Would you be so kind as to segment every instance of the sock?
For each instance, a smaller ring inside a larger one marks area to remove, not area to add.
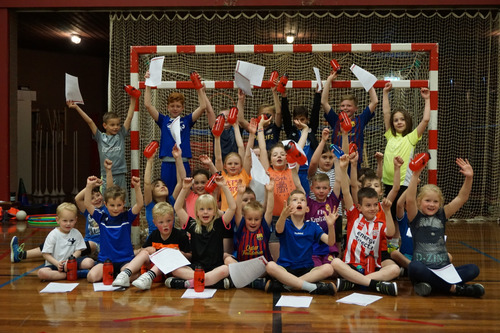
[[[316,284],[310,283],[311,282],[304,281],[302,285],[302,290],[304,290],[310,292],[311,292],[317,289],[317,288]]]
[[[194,288],[194,279],[189,279],[191,280],[186,280],[186,283],[185,281],[186,288]]]
[[[372,279],[370,282],[369,289],[374,291],[378,291],[377,286],[380,281],[374,280]]]
[[[149,270],[145,273],[152,279],[150,280],[154,280],[156,277],[156,273],[154,271],[150,270]]]
[[[27,252],[25,251],[21,251],[18,256],[20,260],[26,259],[27,255]]]
[[[128,269],[123,270],[124,274],[125,272],[130,278],[132,274],[132,271],[131,270],[127,268]]]

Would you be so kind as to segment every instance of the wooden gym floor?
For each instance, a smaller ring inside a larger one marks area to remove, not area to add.
[[[160,284],[154,284],[151,290],[143,292],[134,287],[122,292],[94,292],[92,285],[81,279],[77,288],[70,293],[44,294],[39,293],[48,283],[39,281],[36,272],[44,260],[28,260],[11,265],[9,244],[11,237],[17,235],[29,250],[41,243],[50,229],[32,227],[20,222],[3,225],[0,247],[0,332],[56,332],[60,331],[83,332],[155,332],[166,330],[170,332],[193,331],[216,332],[399,332],[403,331],[454,332],[475,332],[500,330],[500,226],[495,222],[449,222],[447,230],[449,251],[453,256],[454,264],[476,263],[480,268],[481,272],[476,282],[484,284],[486,294],[480,299],[435,295],[427,298],[416,296],[407,277],[397,280],[399,293],[397,297],[386,296],[367,307],[337,303],[335,301],[353,292],[342,292],[334,296],[315,296],[309,308],[274,307],[280,296],[246,288],[242,289],[219,290],[212,299],[181,299],[184,290],[171,290]],[[78,223],[81,230],[85,222],[80,219]],[[299,291],[290,295],[308,295]]]

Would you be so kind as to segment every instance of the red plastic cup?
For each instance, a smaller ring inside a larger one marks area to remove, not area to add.
[[[307,161],[307,157],[301,152],[293,141],[291,141],[285,146],[285,150],[287,155],[287,162],[292,163],[296,162],[300,165],[304,165]]]
[[[263,115],[259,115],[256,119],[257,124],[259,124],[261,120],[261,119],[265,120],[269,119],[268,118],[266,114],[261,114]]]
[[[332,68],[336,73],[337,71],[337,74],[341,74],[341,70],[342,70],[341,66],[339,64],[336,59],[332,59],[330,62],[330,64]]]
[[[143,152],[143,155],[147,158],[149,158],[153,156],[159,146],[159,142],[155,140],[152,140],[146,147]]]
[[[190,78],[193,83],[196,90],[199,90],[203,88],[199,74],[195,71],[192,71],[190,74]]]
[[[225,120],[224,114],[223,116],[222,114],[217,116],[216,121],[212,128],[212,132],[215,137],[219,137],[222,133],[224,128]]]
[[[135,98],[139,98],[141,94],[141,91],[135,88],[134,86],[130,85],[125,85],[124,88],[127,94]]]
[[[352,141],[349,145],[349,154],[351,154],[357,151],[357,149],[358,149],[356,144],[353,142]]]
[[[274,88],[275,85],[274,81],[279,77],[279,72],[275,70],[274,72],[273,70],[269,79],[269,81]]]
[[[210,178],[206,184],[204,188],[207,193],[212,193],[218,185],[215,183],[215,179],[216,177],[221,175],[221,171],[214,173]]]
[[[339,115],[340,121],[341,126],[344,131],[349,132],[352,128],[352,123],[350,119],[345,112],[341,111]]]
[[[281,93],[284,93],[286,90],[286,85],[288,82],[288,76],[285,72],[281,78],[277,86],[277,91]]]
[[[231,123],[231,125],[236,123],[238,115],[238,108],[234,107],[232,107],[229,112],[227,120],[230,125]]]
[[[415,172],[420,170],[424,168],[429,160],[430,158],[430,154],[426,152],[422,153],[417,154],[409,164],[410,171],[411,170]]]

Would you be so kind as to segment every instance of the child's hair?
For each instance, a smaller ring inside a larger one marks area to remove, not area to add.
[[[370,199],[374,198],[378,199],[378,195],[376,191],[373,188],[369,187],[362,187],[358,192],[358,204],[359,202],[360,206],[365,198]]]
[[[182,93],[174,92],[170,94],[168,98],[168,104],[175,102],[180,102],[183,106],[185,103],[185,97]]]
[[[381,180],[376,174],[368,173],[369,174],[365,174],[363,178],[360,180],[362,188],[363,187],[365,187],[366,182],[371,181],[378,181],[382,184]]]
[[[169,203],[165,202],[160,202],[156,204],[155,204],[152,210],[152,214],[153,218],[154,219],[168,215],[174,216],[174,210],[173,208]]]
[[[443,207],[444,203],[444,198],[441,190],[438,186],[431,184],[426,184],[420,189],[418,194],[417,197],[417,202],[419,205],[424,195],[429,192],[433,192],[437,194],[439,198],[440,206],[441,207]]]
[[[120,119],[120,117],[117,113],[113,112],[106,112],[103,116],[103,122],[106,123],[110,120],[113,119]]]
[[[255,196],[253,197],[256,197],[255,193],[248,185],[245,190],[244,194],[250,194]]]
[[[271,109],[273,113],[275,113],[275,109],[274,105],[270,104],[262,104],[258,109],[258,114],[260,114],[264,109],[269,108]]]
[[[403,116],[405,120],[406,125],[405,130],[401,133],[403,137],[410,133],[413,129],[413,125],[412,118],[408,111],[400,108],[394,110],[391,114],[390,119],[390,124],[391,132],[393,136],[396,136],[397,132],[394,126],[393,120],[396,113],[402,113]]]
[[[91,192],[92,194],[97,193],[102,194],[100,190],[100,186],[97,186],[93,187]]]
[[[308,119],[309,117],[308,111],[306,107],[302,106],[298,106],[294,108],[292,118],[293,116],[293,119],[299,118],[299,117],[303,116]]]
[[[331,153],[330,145],[328,144],[327,144],[323,147],[322,154]]]
[[[105,202],[107,202],[111,199],[115,199],[119,198],[123,201],[125,202],[126,196],[126,191],[119,186],[117,185],[113,185],[111,186],[106,188],[105,192],[104,193],[104,198]]]
[[[211,176],[208,170],[204,169],[197,169],[192,172],[192,178],[194,178],[196,176],[201,174],[202,175],[206,176],[207,180],[210,179]]]
[[[78,212],[78,210],[75,204],[66,202],[62,202],[58,207],[57,206],[56,213],[59,218],[62,212],[62,211],[66,210],[71,212],[74,213],[75,216],[77,216]]]
[[[212,207],[214,210],[214,217],[206,226],[208,232],[210,232],[213,228],[213,224],[215,219],[219,217],[218,209],[216,200],[212,195],[208,194],[203,194],[198,197],[195,203],[195,207],[196,223],[195,232],[199,234],[203,233],[202,232],[202,226],[201,221],[197,215],[197,213],[200,208],[208,206],[208,207]]]
[[[289,204],[290,200],[291,197],[296,194],[300,194],[304,196],[305,196],[305,193],[297,189],[296,189],[292,191],[289,196],[287,200],[287,204]]]
[[[358,181],[363,182],[364,177],[375,178],[377,177],[375,172],[373,169],[364,167],[366,168],[360,168],[358,171]]]
[[[276,144],[271,147],[271,149],[269,149],[268,154],[268,158],[270,162],[271,160],[271,158],[273,150],[279,148],[285,149],[284,145],[280,142],[277,142]]]
[[[237,157],[239,159],[241,166],[243,163],[241,156],[237,153],[235,152],[231,152],[225,156],[224,160],[224,164],[226,163],[229,158],[233,157]]]
[[[326,182],[330,183],[330,179],[328,175],[324,173],[316,173],[311,179],[311,183],[318,182]]]
[[[243,215],[244,215],[249,212],[260,211],[260,214],[264,213],[263,212],[263,207],[261,203],[255,200],[252,200],[250,201],[242,207],[242,211]]]
[[[356,107],[357,105],[358,107],[358,99],[355,95],[349,94],[345,94],[347,95],[342,95],[340,100],[341,102],[345,100],[353,101]]]

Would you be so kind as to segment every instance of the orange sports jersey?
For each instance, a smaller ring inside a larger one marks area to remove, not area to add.
[[[153,247],[157,250],[164,248],[170,248],[174,249],[179,250],[179,248],[178,244],[167,244],[157,243],[153,242],[152,244],[152,248]]]

